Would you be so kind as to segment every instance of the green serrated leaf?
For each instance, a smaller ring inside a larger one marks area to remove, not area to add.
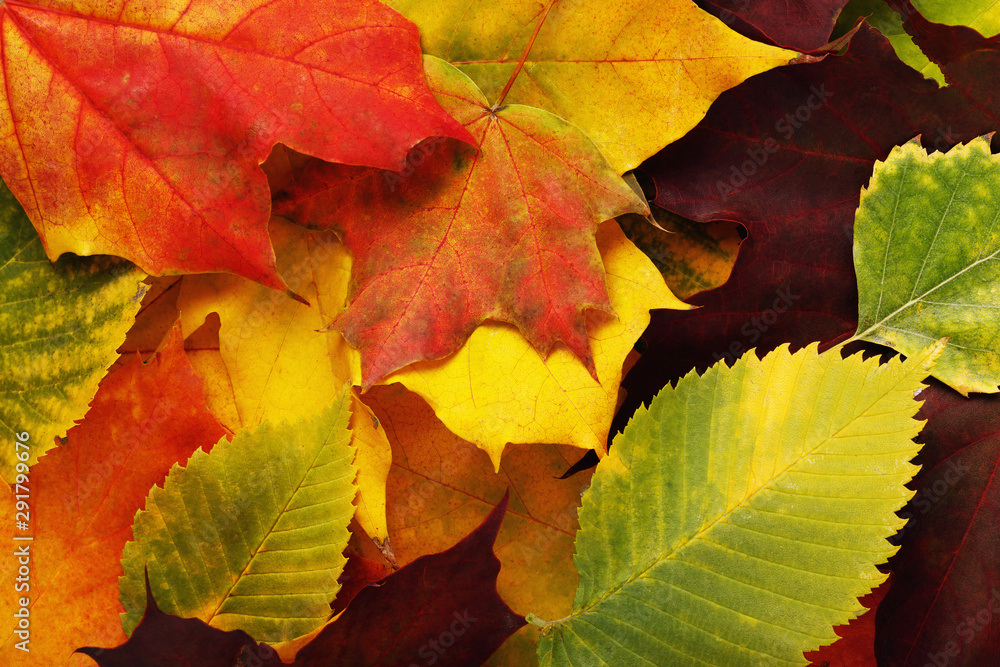
[[[876,359],[842,358],[838,350],[819,355],[815,345],[790,355],[786,345],[760,360],[750,353],[730,368],[718,363],[701,377],[691,373],[653,399],[648,410],[641,407],[600,464],[583,499],[575,560],[581,578],[571,617],[545,625],[539,651],[541,665],[807,665],[802,653],[837,639],[831,629],[864,611],[857,600],[886,578],[875,568],[897,550],[885,540],[904,523],[894,514],[913,493],[904,487],[917,468],[909,462],[920,447],[911,440],[920,430],[914,393],[941,347],[940,343],[902,363],[897,358],[880,367]]]
[[[265,422],[255,429],[239,431],[230,443],[223,437],[208,454],[198,449],[185,467],[174,465],[162,488],[154,487],[133,524],[134,540],[124,548],[122,563],[125,574],[119,581],[123,626],[128,634],[137,626],[145,605],[144,567],[148,567],[150,580],[160,608],[174,615],[198,618],[222,630],[242,629],[259,641],[282,642],[308,633],[330,618],[330,605],[340,588],[338,581],[346,561],[342,553],[349,539],[348,524],[352,516],[355,491],[354,449],[348,428],[349,392],[343,392],[337,402],[312,418],[275,424]]]
[[[854,257],[859,287],[859,325],[855,338],[876,342],[910,355],[943,336],[950,340],[932,374],[966,396],[970,392],[996,392],[1000,379],[1000,157],[991,154],[989,138],[980,138],[944,153],[927,154],[916,140],[894,149],[884,163],[877,163],[869,187],[863,190],[855,221]]]
[[[146,275],[127,262],[110,258],[79,258],[67,256],[52,265],[46,257],[41,241],[23,210],[6,185],[0,182],[0,441],[7,443],[0,458],[0,478],[9,485],[15,477],[14,433],[29,432],[30,465],[85,414],[102,378],[117,356],[116,350],[133,322],[147,287],[140,282]]]

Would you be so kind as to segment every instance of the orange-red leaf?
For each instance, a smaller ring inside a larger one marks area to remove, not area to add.
[[[334,323],[362,354],[363,381],[366,389],[387,374],[414,361],[441,358],[457,350],[480,322],[490,318],[515,324],[534,346],[546,354],[557,341],[563,342],[594,372],[585,326],[585,309],[610,310],[601,259],[594,236],[600,222],[627,212],[648,212],[646,206],[612,168],[595,144],[577,128],[549,112],[516,104],[493,110],[474,82],[451,65],[429,56],[425,58],[428,81],[443,106],[469,130],[481,149],[448,140],[426,142],[411,154],[411,168],[397,174],[313,162],[276,201],[276,212],[319,228],[336,227],[354,256],[350,306]]]
[[[132,260],[150,273],[228,271],[281,288],[268,238],[269,192],[260,165],[276,142],[331,161],[402,170],[407,150],[427,136],[470,137],[438,106],[425,83],[416,26],[375,0],[342,0],[335,3],[313,3],[302,0],[251,0],[224,3],[213,0],[37,0],[0,3],[0,175],[24,206],[52,259],[65,252],[118,255]]]
[[[6,518],[2,570],[7,581],[14,582],[13,545],[30,544],[30,590],[17,595],[30,597],[30,654],[13,647],[21,638],[12,633],[14,590],[0,598],[0,664],[10,667],[17,665],[92,665],[84,656],[71,657],[72,648],[88,644],[113,645],[125,640],[121,627],[118,578],[122,571],[119,563],[124,545],[131,537],[132,520],[152,485],[162,483],[172,464],[185,461],[198,446],[208,449],[225,433],[205,407],[201,380],[193,373],[182,348],[178,327],[162,352],[145,366],[137,357],[105,378],[84,421],[68,432],[66,444],[41,457],[31,469],[28,483],[33,541],[12,542],[8,531],[13,527],[13,494],[0,499],[0,515]]]

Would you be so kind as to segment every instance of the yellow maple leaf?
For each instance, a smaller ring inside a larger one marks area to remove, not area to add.
[[[452,62],[477,83],[491,103],[522,104],[548,110],[575,124],[595,140],[620,174],[633,168],[662,147],[680,138],[699,122],[718,95],[754,75],[789,62],[799,54],[748,40],[688,0],[605,1],[591,0],[512,0],[501,3],[484,0],[388,0],[389,5],[419,25],[423,52]]]
[[[577,358],[564,347],[557,347],[545,360],[513,326],[492,321],[478,327],[459,351],[445,359],[412,364],[384,379],[384,384],[399,382],[423,397],[452,432],[486,450],[499,472],[501,456],[507,443],[569,444],[603,453],[617,401],[623,363],[649,321],[650,308],[689,309],[670,292],[654,264],[625,237],[615,220],[604,222],[597,232],[597,243],[604,262],[609,296],[617,319],[595,311],[588,311],[588,334],[600,383],[594,380]]]

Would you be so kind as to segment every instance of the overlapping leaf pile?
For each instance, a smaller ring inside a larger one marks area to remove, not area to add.
[[[995,481],[1000,429],[1000,166],[990,142],[1000,123],[1000,27],[993,1],[887,0],[428,1],[136,0],[122,2],[27,0],[0,2],[1,122],[0,345],[3,511],[1,570],[10,592],[0,599],[0,664],[11,665],[521,665],[993,664],[1000,655],[1000,558],[994,544],[1000,507]]]

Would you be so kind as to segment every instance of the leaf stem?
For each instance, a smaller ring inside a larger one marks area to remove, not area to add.
[[[529,39],[527,44],[515,69],[500,94],[498,99],[491,108],[495,112],[503,102],[506,96],[520,72],[539,32],[541,27],[552,7],[559,0],[551,0],[548,4]]]
[[[550,626],[562,623],[571,618],[574,615],[552,621],[546,621],[540,618],[533,613],[529,613],[525,618],[527,622],[539,628],[544,629]]]

